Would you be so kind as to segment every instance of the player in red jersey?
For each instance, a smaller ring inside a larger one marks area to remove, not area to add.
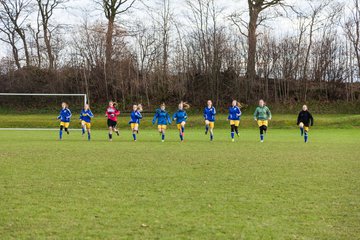
[[[107,118],[107,123],[109,130],[109,141],[112,141],[112,137],[113,131],[119,136],[119,132],[116,127],[117,125],[117,118],[120,114],[120,111],[116,109],[116,103],[110,100],[108,108],[107,107],[105,115]]]

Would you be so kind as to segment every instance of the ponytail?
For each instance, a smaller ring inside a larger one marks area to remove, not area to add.
[[[183,109],[187,110],[188,108],[189,110],[190,106],[187,102],[183,102],[183,101],[178,105],[182,105],[183,107]]]
[[[144,111],[143,110],[142,104],[138,104],[137,107],[138,111],[140,112]]]

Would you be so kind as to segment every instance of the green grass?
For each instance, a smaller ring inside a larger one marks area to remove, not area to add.
[[[57,128],[59,124],[58,120],[56,119],[57,115],[41,114],[22,115],[12,114],[2,114],[0,117],[0,128],[17,128],[21,127],[28,128]],[[314,115],[316,128],[360,128],[360,115],[332,114],[326,115]],[[296,128],[296,115],[284,114],[280,115],[274,114],[273,119],[270,124],[271,128],[286,129]],[[203,128],[203,117],[200,115],[195,115],[189,114],[188,127],[193,128]],[[256,127],[256,123],[254,121],[251,113],[245,112],[241,122],[240,128],[252,128]],[[106,129],[106,118],[102,115],[96,115],[93,121],[93,129]],[[151,123],[153,114],[145,114],[145,117],[141,123],[141,129],[153,129],[154,127]],[[217,115],[216,128],[228,128],[227,115],[223,115]],[[129,114],[123,114],[119,119],[119,128],[128,128]],[[80,124],[78,119],[78,115],[74,114],[70,128],[80,128]],[[170,128],[174,129],[177,127],[173,124]]]
[[[360,235],[360,157],[359,143],[360,133],[358,129],[312,129],[309,143],[304,145],[297,129],[270,129],[263,144],[259,142],[257,129],[241,129],[241,137],[234,143],[229,142],[229,130],[217,128],[214,142],[209,142],[202,130],[188,127],[186,133],[186,142],[180,144],[176,131],[170,130],[167,134],[167,141],[162,143],[155,129],[141,130],[138,143],[131,142],[130,130],[121,130],[121,137],[116,137],[111,143],[106,140],[106,131],[94,130],[92,142],[84,141],[78,131],[74,131],[61,142],[57,141],[57,131],[0,131],[0,239],[298,239],[358,239]],[[294,120],[286,115],[286,121]]]

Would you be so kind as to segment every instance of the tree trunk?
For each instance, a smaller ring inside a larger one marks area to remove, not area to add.
[[[256,31],[257,27],[257,23],[259,14],[259,11],[253,7],[250,7],[250,9],[249,13],[250,19],[248,27],[248,49],[247,70],[247,74],[248,87],[250,91],[252,90],[254,82],[255,82],[256,74],[256,58],[257,38]]]
[[[49,68],[50,70],[54,69],[54,55],[53,57],[51,42],[48,30],[48,27],[46,22],[44,22],[43,25],[44,39],[47,53],[49,60]]]
[[[315,13],[312,17],[310,26],[309,35],[309,43],[307,48],[305,57],[304,62],[303,75],[302,77],[304,82],[304,86],[302,86],[302,89],[304,89],[304,93],[303,94],[305,103],[307,100],[308,82],[307,75],[307,71],[308,63],[310,55],[311,49],[313,42],[313,30],[315,22],[316,15]]]
[[[31,64],[29,51],[28,48],[26,38],[24,34],[23,36],[21,36],[23,43],[24,50],[25,54],[26,64],[27,67],[30,67]]]
[[[15,30],[18,34],[21,39],[21,40],[23,44],[25,56],[26,64],[27,67],[31,66],[30,65],[30,57],[27,44],[26,38],[24,30],[19,28],[20,27],[15,27]]]
[[[35,29],[33,33],[36,46],[37,57],[38,61],[38,68],[41,68],[42,60],[41,54],[40,41],[40,34],[41,30],[40,21],[40,13],[39,11],[37,18],[37,30],[35,34]]]
[[[19,53],[17,47],[15,45],[15,43],[14,43],[12,47],[12,50],[15,64],[18,69],[22,68],[21,67],[20,61],[19,58]],[[13,38],[14,42],[15,42],[15,38],[14,40]],[[14,38],[14,36],[12,37]]]
[[[112,97],[116,97],[115,95],[116,89],[115,84],[116,84],[113,78],[112,69],[112,56],[113,46],[112,41],[113,37],[114,25],[114,18],[109,18],[108,23],[106,37],[105,61],[105,77],[106,95],[108,99],[109,93],[109,85],[111,85],[111,89],[113,89],[111,93]]]

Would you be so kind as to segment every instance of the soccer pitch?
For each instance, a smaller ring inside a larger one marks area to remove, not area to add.
[[[259,142],[257,129],[242,129],[235,143],[230,142],[229,129],[215,129],[215,142],[210,142],[203,130],[187,128],[185,135],[186,141],[180,144],[176,130],[168,130],[166,142],[162,144],[157,130],[141,130],[137,142],[132,142],[130,130],[121,130],[121,137],[115,137],[113,142],[107,142],[107,131],[93,130],[93,141],[89,142],[78,131],[74,131],[61,142],[57,140],[58,131],[0,131],[0,239],[246,239],[358,239],[360,235],[360,156],[359,144],[360,134],[359,129],[315,129],[310,132],[310,143],[304,144],[298,129],[270,129],[263,144]]]

